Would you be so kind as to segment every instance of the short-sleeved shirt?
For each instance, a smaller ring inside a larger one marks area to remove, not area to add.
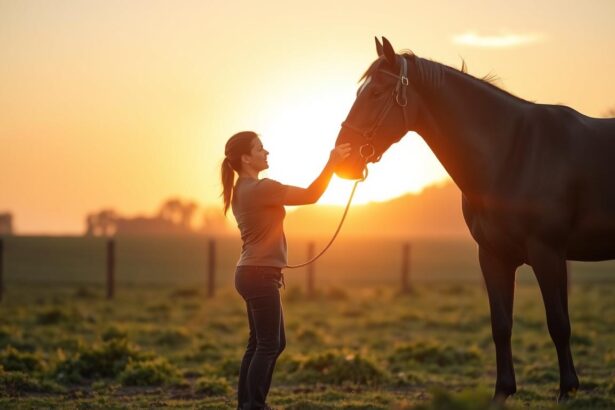
[[[235,184],[233,194],[231,206],[240,231],[242,242],[242,250],[237,266],[251,265],[256,266],[269,266],[283,268],[287,265],[287,244],[283,229],[283,221],[286,213],[283,202],[288,186],[267,178],[259,179],[240,177]]]

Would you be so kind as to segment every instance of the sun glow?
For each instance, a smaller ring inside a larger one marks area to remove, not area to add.
[[[269,159],[270,168],[264,175],[286,184],[307,187],[322,169],[335,142],[339,128],[354,100],[356,93],[356,84],[346,79],[335,79],[326,84],[320,83],[311,87],[305,85],[282,88],[282,93],[270,96],[269,103],[262,107],[263,125],[258,131],[266,149],[270,152]],[[376,201],[386,201],[410,192],[418,192],[426,186],[447,179],[448,175],[419,135],[410,133],[403,139],[384,154],[381,162],[369,165],[369,175],[366,181],[359,184],[353,203],[358,204]],[[346,204],[354,182],[335,177],[319,202],[321,204]]]

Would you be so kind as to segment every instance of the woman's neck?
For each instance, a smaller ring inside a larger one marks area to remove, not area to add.
[[[259,172],[253,169],[242,169],[242,170],[238,172],[238,176],[241,178],[259,179]]]

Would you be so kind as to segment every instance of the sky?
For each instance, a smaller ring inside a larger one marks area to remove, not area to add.
[[[470,74],[480,77],[492,73],[498,76],[498,86],[529,101],[566,104],[589,116],[602,116],[615,106],[615,24],[615,2],[609,0],[488,2],[472,1],[291,1],[62,1],[0,0],[0,212],[12,212],[17,234],[82,234],[87,213],[110,207],[127,216],[153,215],[164,200],[172,196],[193,200],[204,206],[220,206],[219,170],[226,140],[238,130],[256,130],[269,152],[270,169],[261,175],[297,186],[307,186],[320,172],[355,96],[359,78],[375,57],[374,36],[386,36],[397,50],[410,49],[419,56],[459,68],[464,59]],[[356,203],[387,200],[447,179],[446,173],[419,136],[411,132],[370,169],[370,178],[357,189]],[[334,179],[321,203],[343,203],[353,183]]]

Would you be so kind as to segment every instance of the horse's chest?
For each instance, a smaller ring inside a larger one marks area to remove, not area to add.
[[[484,207],[471,206],[469,202],[464,198],[462,202],[462,207],[464,218],[472,236],[479,245],[500,254],[517,259],[525,259],[524,243],[525,233],[523,228],[524,224],[520,221],[517,213],[511,212],[502,212]]]

